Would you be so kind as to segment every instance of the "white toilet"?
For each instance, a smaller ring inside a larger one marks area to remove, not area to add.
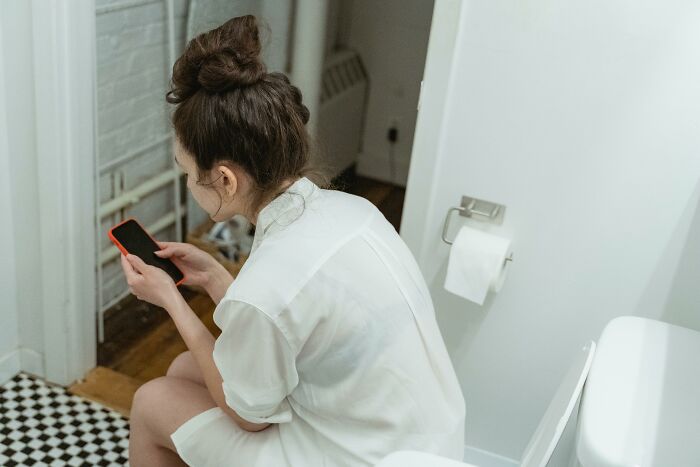
[[[583,348],[561,384],[526,449],[519,465],[528,467],[614,467],[623,466],[700,467],[700,332],[650,319],[626,316],[614,319],[605,327],[597,346],[592,341]],[[387,456],[376,467],[465,467],[469,464],[415,451],[400,451]],[[575,452],[566,460],[552,455],[571,416],[578,409]]]

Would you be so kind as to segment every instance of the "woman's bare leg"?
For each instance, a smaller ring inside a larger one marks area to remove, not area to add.
[[[180,459],[172,442],[170,435],[185,422],[197,414],[216,406],[206,387],[189,380],[176,377],[163,376],[147,382],[136,391],[132,405],[130,420],[129,461],[131,467],[185,466],[186,464]]]
[[[203,386],[207,386],[205,382],[198,365],[190,350],[181,353],[172,361],[167,371],[167,376],[183,378],[193,381]]]
[[[129,465],[135,467],[150,465],[155,466],[187,466],[179,455],[167,448],[160,446],[156,438],[151,435],[144,421],[140,418],[131,418],[130,423],[129,454]]]

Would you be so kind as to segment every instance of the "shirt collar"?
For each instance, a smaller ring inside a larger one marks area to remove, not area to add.
[[[294,221],[303,211],[306,203],[319,187],[306,177],[301,177],[284,190],[285,191],[270,201],[259,211],[251,251],[251,255],[268,232],[275,231],[276,226],[284,226]]]

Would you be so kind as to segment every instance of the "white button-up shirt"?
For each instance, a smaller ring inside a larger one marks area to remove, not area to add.
[[[401,449],[418,449],[459,459],[463,456],[465,407],[463,397],[434,316],[430,294],[413,256],[396,231],[376,207],[364,198],[339,191],[322,189],[303,176],[259,212],[251,254],[214,312],[214,321],[222,331],[215,344],[214,360],[221,374],[227,404],[243,418],[255,423],[275,422],[279,439],[275,441],[280,465],[307,466],[372,465],[390,452]]]

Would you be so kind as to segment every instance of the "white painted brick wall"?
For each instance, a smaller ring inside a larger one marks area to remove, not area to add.
[[[172,65],[168,59],[168,46],[167,13],[164,1],[126,2],[122,0],[96,0],[97,103],[99,166],[133,151],[166,135],[170,128],[168,116],[170,106],[164,101]],[[147,226],[173,210],[174,195],[172,184],[146,197],[134,206],[101,221],[100,247],[105,249],[112,245],[105,232],[124,217],[134,216]],[[118,169],[123,178],[126,191],[171,168],[172,157],[170,146],[166,141]],[[103,268],[103,305],[126,289],[119,261],[112,261]],[[176,55],[180,54],[184,45],[188,0],[175,0],[175,23]],[[100,198],[103,203],[113,197],[115,190],[112,173],[100,176]],[[174,239],[174,228],[169,228],[154,236],[160,239]]]
[[[164,101],[172,65],[168,61],[166,6],[164,0],[96,0],[97,102],[99,165],[103,165],[160,138],[169,132],[168,112],[173,109]],[[270,70],[282,70],[286,59],[286,43],[291,7],[291,0],[255,0],[233,4],[223,4],[211,10],[236,15],[248,13],[258,14],[271,28],[273,33],[264,51],[265,59]],[[111,246],[106,234],[107,230],[125,217],[135,216],[145,225],[151,224],[173,209],[174,194],[171,185],[147,197],[124,212],[102,220],[100,242],[103,250]],[[163,143],[119,169],[127,190],[169,169],[172,159],[168,143]],[[127,289],[118,261],[112,261],[103,268],[103,305]],[[189,0],[174,0],[175,16],[176,57],[180,54],[184,46]],[[100,177],[100,198],[103,203],[114,196],[114,180],[110,173]],[[191,213],[190,226],[197,226],[207,215],[190,201]],[[173,239],[175,235],[173,227],[154,235],[160,239]],[[210,18],[212,28],[229,18]]]

